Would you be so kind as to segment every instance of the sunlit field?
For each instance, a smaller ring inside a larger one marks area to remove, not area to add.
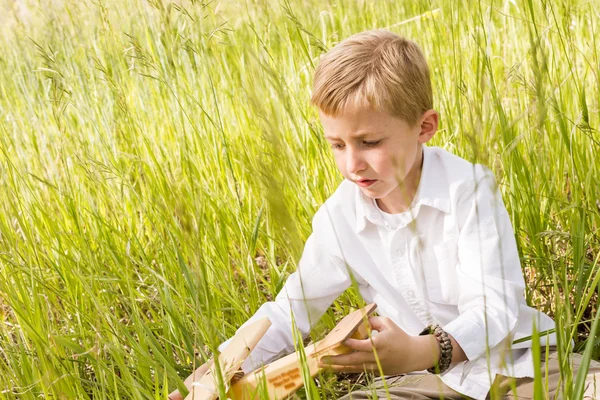
[[[385,28],[418,41],[431,65],[435,106],[441,116],[441,128],[431,144],[490,167],[495,173],[515,229],[530,303],[556,319],[560,353],[565,356],[571,338],[586,360],[600,358],[598,297],[600,274],[600,144],[599,13],[594,1],[397,1],[257,0],[200,2],[187,0],[81,1],[0,0],[0,397],[24,399],[165,399],[195,367],[203,363],[263,302],[273,299],[299,261],[314,213],[342,181],[315,111],[309,103],[313,70],[321,54],[347,36],[366,29]],[[336,398],[364,380],[362,376],[325,373],[297,393],[300,398]],[[310,341],[320,339],[339,319],[361,303],[356,290],[349,289],[317,324]],[[583,381],[563,364],[565,398],[580,399]]]

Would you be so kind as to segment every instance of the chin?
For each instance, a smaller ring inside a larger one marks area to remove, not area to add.
[[[371,190],[368,188],[359,187],[363,194],[372,199],[377,199],[381,197],[382,197],[381,194],[373,190]]]

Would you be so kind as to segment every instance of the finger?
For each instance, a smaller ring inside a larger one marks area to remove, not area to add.
[[[359,352],[361,351],[347,354],[334,356],[326,356],[322,357],[319,361],[320,366],[324,367],[329,364],[334,365],[346,366],[351,365],[356,365],[375,362],[375,358],[373,352]]]
[[[372,339],[368,338],[363,340],[355,339],[350,338],[345,341],[344,340],[344,344],[351,349],[358,351],[369,352],[373,352],[374,343],[376,338],[375,335]]]
[[[370,316],[368,320],[372,330],[376,330],[376,331],[380,332],[386,329],[387,329],[387,327],[385,319],[387,317],[371,316]]]
[[[359,365],[346,366],[338,365],[332,365],[325,368],[325,370],[333,372],[346,373],[365,373],[363,372],[374,373],[378,371],[377,364],[371,363],[365,363],[367,364]]]

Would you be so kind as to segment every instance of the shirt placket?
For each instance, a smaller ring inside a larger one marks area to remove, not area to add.
[[[402,234],[402,230],[407,228],[399,228],[393,237],[390,247],[390,257],[396,285],[405,301],[423,323],[426,325],[434,324],[436,320],[427,309],[423,298],[418,290],[408,256],[408,240],[406,236]]]

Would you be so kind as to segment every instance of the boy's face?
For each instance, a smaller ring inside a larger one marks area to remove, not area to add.
[[[346,109],[342,114],[336,117],[329,116],[319,111],[326,138],[330,144],[339,170],[344,177],[358,185],[364,194],[371,198],[380,199],[388,210],[393,210],[395,205],[408,205],[412,199],[406,196],[416,184],[420,175],[421,145],[431,139],[437,129],[438,114],[433,110],[426,111],[415,125],[411,126],[406,122],[387,113],[375,111],[364,108]]]

